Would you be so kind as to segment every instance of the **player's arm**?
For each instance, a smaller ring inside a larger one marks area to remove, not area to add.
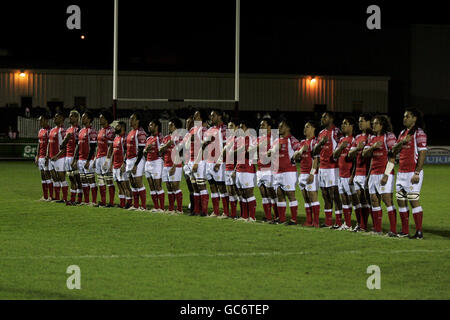
[[[363,149],[362,156],[366,158],[372,157],[373,151],[378,148],[381,144],[381,142],[379,141],[370,146],[367,146]]]
[[[175,143],[173,141],[171,138],[168,142],[160,146],[159,151],[161,154],[165,152],[167,149],[168,148]]]
[[[57,159],[62,155],[66,153],[66,147],[68,142],[71,137],[72,134],[71,133],[67,133],[61,145],[60,146],[60,150],[54,158]]]
[[[348,143],[347,141],[343,141],[333,152],[333,157],[336,159],[338,159],[340,156],[343,150],[347,147]]]
[[[364,144],[361,140],[356,147],[352,147],[349,152],[348,155],[349,158],[356,158],[357,155],[359,151],[363,150],[364,146]]]
[[[317,155],[320,154],[321,151],[324,144],[328,141],[328,137],[326,136],[325,136],[317,143],[316,143],[313,149],[313,155]]]
[[[422,171],[426,156],[426,150],[422,150],[420,151],[419,152],[418,160],[417,162],[415,171],[413,177],[411,178],[411,182],[414,184],[418,183],[420,180],[420,172]]]
[[[87,162],[94,160],[95,156],[96,146],[97,148],[97,143],[95,142],[90,142],[88,145],[89,149],[88,158]]]
[[[146,147],[142,146],[138,146],[138,152],[136,162],[135,161],[134,167],[137,167],[137,163],[138,165],[144,154],[144,148]]]
[[[408,143],[411,139],[411,135],[407,134],[406,137],[400,140],[392,147],[391,152],[394,156],[398,154],[401,150],[402,146]]]

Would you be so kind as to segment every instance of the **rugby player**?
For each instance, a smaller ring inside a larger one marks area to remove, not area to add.
[[[130,208],[132,204],[131,189],[130,187],[128,175],[126,171],[126,163],[125,159],[126,151],[126,123],[122,121],[115,121],[111,124],[115,131],[115,137],[113,143],[113,147],[108,150],[107,159],[109,160],[105,163],[110,163],[110,168],[113,173],[113,179],[117,184],[119,192],[119,207],[126,209]]]
[[[255,212],[256,214],[256,199],[254,196],[254,190],[256,179],[256,171],[255,164],[253,163],[256,152],[250,152],[248,151],[256,145],[256,136],[251,135],[248,121],[244,120],[240,120],[240,123],[236,141],[237,147],[236,151],[237,155],[237,162],[235,168],[235,182],[240,195],[241,211],[239,220],[242,220],[248,222],[256,222]]]
[[[392,237],[397,237],[396,228],[396,210],[394,206],[392,197],[394,186],[394,176],[393,172],[394,164],[394,159],[388,155],[396,142],[396,138],[392,131],[392,126],[388,117],[384,115],[376,115],[372,121],[372,128],[374,135],[363,149],[363,157],[371,157],[371,169],[368,183],[369,191],[371,199],[372,211],[374,222],[374,234],[382,235],[382,215],[381,200],[384,202],[387,208],[390,224],[390,230],[387,236]]]
[[[145,130],[140,126],[141,116],[139,113],[135,112],[130,117],[130,123],[131,129],[126,138],[126,171],[130,180],[132,193],[133,193],[133,206],[127,210],[130,210],[146,211],[146,189],[143,183],[142,177],[144,173],[145,160],[143,154],[147,136]],[[141,206],[139,206],[139,201],[140,199]]]
[[[220,156],[223,150],[223,146],[226,141],[226,131],[227,127],[222,120],[222,112],[218,110],[213,110],[210,115],[210,119],[212,125],[205,133],[202,144],[202,149],[206,151],[206,178],[209,183],[211,195],[211,199],[213,206],[213,213],[208,217],[218,217],[225,218],[229,215],[228,208],[229,197],[226,190],[224,173],[225,171],[225,163],[217,163]],[[219,211],[220,199],[222,200],[223,212],[222,217]]]
[[[423,129],[423,120],[422,113],[416,108],[408,108],[404,113],[403,123],[405,128],[400,134],[397,141],[392,150],[394,155],[399,154],[399,170],[397,174],[396,185],[396,191],[400,217],[402,222],[402,231],[397,236],[406,238],[409,234],[409,216],[408,201],[411,206],[416,228],[416,232],[412,238],[419,239],[423,239],[422,225],[423,211],[419,201],[421,188],[423,181],[423,165],[425,160],[427,148],[427,136]]]
[[[189,150],[190,160],[189,158],[188,167],[191,175],[190,177],[194,192],[194,215],[208,216],[208,209],[209,195],[207,190],[205,178],[206,170],[206,162],[203,158],[202,145],[203,138],[206,131],[206,117],[203,111],[198,110],[193,114],[194,125],[189,132],[186,149]]]
[[[324,200],[325,223],[321,227],[331,227],[335,229],[339,228],[341,224],[341,217],[342,203],[339,196],[338,185],[339,170],[337,161],[333,158],[333,152],[336,147],[338,142],[342,135],[340,130],[334,125],[334,114],[329,111],[322,113],[321,124],[324,128],[319,134],[318,139],[313,152],[314,155],[320,154],[319,179],[319,185],[321,189]],[[335,205],[335,216],[336,218],[334,226],[332,223],[332,215],[333,201]]]
[[[81,182],[84,196],[84,204],[94,206],[96,205],[97,193],[97,187],[94,173],[95,171],[94,166],[95,162],[94,159],[97,143],[97,131],[92,127],[93,115],[89,110],[83,113],[81,120],[83,128],[79,130],[78,139],[78,143],[75,149],[74,158],[72,162],[72,169],[76,170],[77,166],[81,178]],[[89,198],[90,191],[92,195],[92,203],[90,203]]]
[[[161,123],[157,118],[149,122],[148,128],[149,136],[146,141],[146,145],[144,149],[144,155],[146,159],[144,172],[148,182],[150,190],[150,194],[153,202],[154,208],[150,211],[155,212],[164,212],[164,197],[165,199],[164,191],[162,187],[162,181],[163,161],[160,154],[160,149],[162,137],[160,132],[161,128]]]
[[[371,128],[371,115],[367,113],[362,113],[359,117],[358,125],[361,133],[356,136],[349,152],[349,157],[356,159],[356,164],[354,167],[354,172],[352,175],[350,183],[352,182],[356,193],[356,197],[353,197],[353,201],[355,209],[355,213],[358,222],[353,231],[358,232],[363,232],[367,230],[368,218],[371,211],[370,200],[370,196],[366,187],[366,181],[368,178],[368,172],[370,164],[370,158],[364,158],[362,155],[362,151],[368,142],[372,133]]]
[[[272,209],[274,207],[275,219],[278,217],[276,208],[277,198],[275,190],[273,186],[273,177],[271,157],[267,156],[267,152],[272,147],[273,141],[273,137],[271,133],[273,122],[272,118],[263,118],[260,123],[259,135],[257,141],[258,160],[257,165],[257,185],[260,191],[264,213],[265,215],[262,221],[263,223],[272,221]]]
[[[351,216],[352,210],[352,197],[355,192],[354,189],[353,184],[350,184],[354,160],[348,156],[351,147],[354,142],[353,134],[355,122],[354,118],[350,116],[346,116],[342,123],[341,129],[344,136],[340,140],[337,147],[333,153],[333,157],[338,160],[339,175],[338,186],[339,193],[341,198],[344,217],[344,222],[338,230],[352,230]]]
[[[163,157],[164,165],[162,172],[162,181],[166,183],[169,203],[168,212],[172,214],[183,214],[182,205],[182,200],[183,196],[182,191],[180,188],[180,184],[182,172],[182,162],[179,154],[182,146],[181,142],[183,137],[176,131],[182,128],[182,124],[179,118],[171,118],[168,123],[169,134],[162,139],[159,151]],[[175,210],[175,200],[177,204],[177,210]]]
[[[306,222],[302,225],[308,227],[310,226],[319,227],[320,203],[318,199],[319,182],[318,177],[319,155],[313,156],[313,150],[317,141],[315,133],[319,125],[312,121],[308,121],[304,127],[304,131],[305,139],[300,142],[300,149],[294,153],[294,159],[300,160],[300,174],[298,180],[298,184],[303,196],[306,215]]]
[[[63,128],[65,116],[61,113],[56,113],[54,117],[54,121],[55,127],[49,131],[49,141],[47,147],[46,159],[44,165],[48,167],[52,177],[55,195],[51,197],[57,202],[63,202],[67,201],[67,197],[68,185],[65,179],[65,153],[60,151],[62,150],[61,146],[64,138],[66,129]],[[62,201],[60,198],[60,192],[62,188]]]
[[[273,147],[268,151],[268,155],[275,155],[274,160],[274,187],[277,193],[278,201],[277,203],[279,218],[272,221],[275,224],[282,223],[286,223],[286,225],[293,225],[297,224],[298,203],[295,194],[295,190],[297,182],[297,170],[294,158],[294,153],[300,149],[300,143],[295,137],[291,135],[291,124],[286,120],[282,120],[279,124],[278,128],[280,137],[273,142]],[[288,198],[291,217],[287,223],[286,221],[286,197]]]
[[[108,152],[112,148],[115,135],[114,129],[109,125],[112,121],[112,115],[108,112],[104,111],[100,113],[99,119],[101,128],[98,132],[97,143],[97,151],[95,159],[95,170],[97,177],[101,200],[97,206],[106,207],[113,207],[114,205],[115,189],[113,181],[113,176],[110,163],[106,161]],[[106,187],[108,187],[109,199],[109,203],[106,205]]]
[[[43,196],[41,197],[40,201],[50,201],[53,196],[53,185],[51,179],[51,175],[48,166],[46,163],[47,146],[48,146],[50,128],[48,122],[48,117],[45,113],[38,118],[40,129],[38,133],[38,152],[35,158],[35,163],[38,167],[40,171],[41,177],[41,183],[43,192]]]

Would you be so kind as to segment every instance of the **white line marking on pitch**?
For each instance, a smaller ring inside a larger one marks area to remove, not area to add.
[[[320,252],[307,252],[303,251],[295,252],[257,252],[239,253],[229,252],[213,254],[193,253],[179,253],[157,254],[127,255],[90,255],[68,256],[53,256],[49,255],[43,256],[8,256],[0,257],[0,260],[11,260],[34,259],[108,259],[151,258],[173,258],[196,257],[222,257],[235,256],[239,257],[252,256],[284,256],[307,255],[317,255],[348,254],[362,254],[366,251],[353,250],[348,251],[343,251],[328,253]],[[435,250],[419,249],[413,250],[401,250],[385,251],[373,252],[371,253],[384,254],[420,253],[445,253],[450,251],[450,249]]]

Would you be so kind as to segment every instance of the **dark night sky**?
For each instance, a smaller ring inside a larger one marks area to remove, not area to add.
[[[366,28],[366,7],[374,2],[323,1],[273,1],[269,2],[241,0],[241,72],[270,73],[290,73],[394,75],[402,73],[401,61],[406,59],[409,45],[408,25],[412,23],[443,24],[449,21],[442,3],[427,2],[421,6],[406,1],[376,2],[381,8],[382,30],[371,31]],[[119,69],[138,70],[234,72],[234,43],[235,7],[234,0],[210,1],[121,1],[119,19]],[[11,4],[4,0],[0,5],[0,28],[1,32],[0,55],[0,67],[35,68],[93,68],[112,69],[113,21],[113,1],[63,1],[33,1],[26,5],[18,1]],[[82,31],[66,29],[66,8],[71,4],[78,4],[81,9]],[[85,40],[80,39],[81,34],[87,35]]]

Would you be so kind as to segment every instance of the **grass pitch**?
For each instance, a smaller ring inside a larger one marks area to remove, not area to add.
[[[397,239],[350,232],[279,225],[253,224],[234,221],[127,211],[116,208],[67,207],[62,204],[39,202],[41,196],[40,175],[35,165],[29,162],[0,162],[0,244],[0,299],[267,299],[450,299],[449,229],[450,171],[448,166],[426,166],[421,198],[424,211],[424,240]],[[381,271],[381,290],[369,290],[365,284],[369,276],[366,272],[368,265],[378,265]],[[79,265],[81,272],[81,290],[69,290],[65,284],[69,275],[66,271],[69,265]],[[261,219],[263,215],[259,192],[255,189],[258,202],[257,218]],[[388,218],[384,207],[383,230],[388,231]],[[304,221],[303,201],[299,201],[300,222]],[[184,205],[188,203],[188,193],[183,179]],[[410,216],[410,233],[415,233],[413,220]],[[299,191],[296,198],[302,200]]]

